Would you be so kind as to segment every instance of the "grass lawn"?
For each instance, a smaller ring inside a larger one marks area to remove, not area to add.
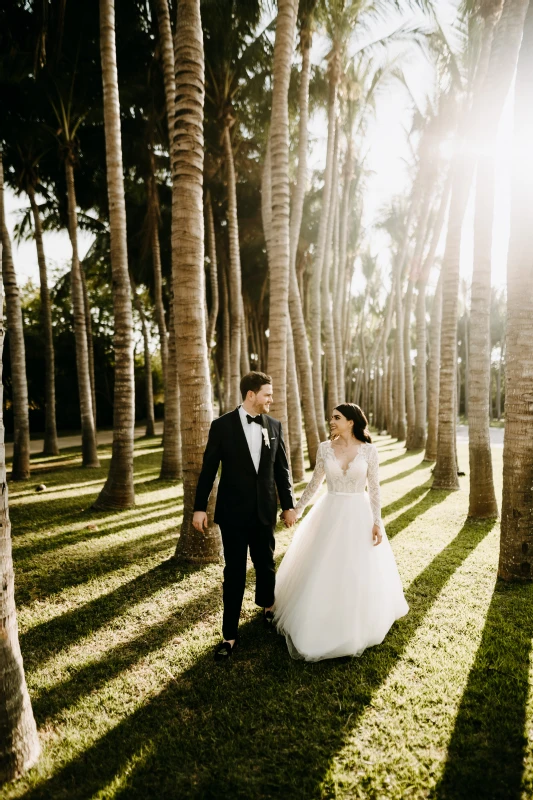
[[[394,626],[384,643],[359,657],[310,664],[290,659],[283,638],[264,630],[253,602],[251,574],[243,612],[242,647],[228,665],[215,665],[211,652],[221,633],[221,566],[178,568],[168,561],[174,550],[182,509],[181,488],[157,480],[161,455],[159,438],[135,442],[137,508],[120,513],[90,512],[90,506],[102,486],[111,448],[101,448],[102,469],[83,471],[75,449],[56,459],[37,459],[31,482],[9,484],[20,635],[27,679],[43,747],[40,763],[28,776],[4,788],[0,797],[52,800],[83,798],[225,798],[251,800],[258,798],[428,798],[524,800],[533,796],[533,585],[497,585],[498,524],[466,522],[468,478],[461,478],[461,492],[430,491],[430,467],[387,437],[378,437],[385,521],[405,587],[411,613]],[[494,463],[501,497],[502,448],[494,448]],[[282,531],[277,536],[280,560],[292,534]],[[469,463],[466,444],[458,451],[463,469]],[[41,481],[47,490],[34,492]]]

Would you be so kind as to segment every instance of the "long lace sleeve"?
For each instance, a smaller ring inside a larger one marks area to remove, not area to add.
[[[378,453],[377,449],[374,445],[370,445],[368,451],[368,460],[367,458],[368,467],[367,480],[370,503],[372,510],[374,524],[382,525],[381,516],[381,503],[379,477],[379,466]]]
[[[306,507],[316,494],[323,480],[325,473],[323,450],[322,444],[320,444],[318,448],[315,468],[312,477],[295,507],[298,518],[301,517]]]

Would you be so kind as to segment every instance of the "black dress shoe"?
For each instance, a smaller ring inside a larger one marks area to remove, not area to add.
[[[271,609],[267,611],[266,608],[263,612],[263,621],[266,628],[273,630],[275,626],[274,625],[274,613]]]
[[[215,648],[214,655],[214,660],[220,662],[224,661],[228,661],[231,657],[235,648],[238,644],[238,639],[236,639],[233,646],[227,641],[223,641]]]

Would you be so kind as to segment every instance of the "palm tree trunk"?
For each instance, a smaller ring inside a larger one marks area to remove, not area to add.
[[[231,332],[230,323],[229,300],[226,271],[224,269],[221,274],[223,306],[223,337],[222,341],[223,355],[224,400],[224,412],[231,410]]]
[[[0,643],[0,785],[19,777],[35,764],[40,754],[40,745],[30,699],[26,684],[21,653],[19,644],[15,602],[14,579],[11,538],[11,525],[9,517],[8,492],[3,445],[0,449],[0,577],[2,590],[0,594],[0,617],[2,621]],[[0,379],[5,332],[3,316],[3,290],[0,282]],[[0,380],[0,441],[4,442],[3,405],[3,385]],[[3,175],[0,171],[0,195],[2,227],[4,227],[3,191]],[[4,252],[0,241],[0,254]]]
[[[424,461],[436,461],[437,457],[438,431],[438,420],[440,373],[441,329],[442,321],[442,294],[443,278],[441,269],[433,301],[431,316],[429,342],[428,387],[427,401],[428,409],[428,428],[425,448]]]
[[[333,177],[326,238],[326,253],[324,261],[321,290],[323,332],[324,336],[325,370],[327,378],[327,399],[326,418],[329,418],[334,407],[340,402],[337,397],[338,383],[337,378],[336,347],[333,320],[333,314],[331,292],[331,276],[332,262],[334,258],[333,251],[333,245],[334,231],[338,208],[338,144],[339,135],[338,126],[336,126],[336,132],[333,163]]]
[[[175,63],[173,39],[168,0],[155,0],[156,10],[158,22],[160,46],[163,71],[165,98],[169,139],[169,149],[172,154],[174,143],[174,123],[175,113],[174,109],[176,89],[175,82]]]
[[[110,218],[111,260],[113,288],[115,372],[112,456],[107,480],[93,507],[100,509],[113,509],[130,507],[135,504],[133,476],[133,445],[135,404],[134,397],[133,329],[131,295],[128,268],[125,207],[117,68],[116,63],[115,22],[114,0],[100,0],[100,35],[103,89],[104,124],[106,148],[106,164]]]
[[[159,231],[159,223],[160,219],[158,191],[155,176],[155,166],[153,149],[151,147],[150,152],[151,173],[148,183],[148,197],[150,221],[150,230],[154,284],[154,294],[155,316],[159,334],[161,359],[164,385],[166,385],[166,377],[168,361],[168,337],[165,318],[165,312],[163,298],[163,287]]]
[[[16,480],[27,480],[30,475],[30,439],[28,405],[28,395],[23,324],[20,297],[13,261],[11,243],[5,217],[4,198],[4,178],[2,152],[0,148],[0,217],[2,252],[2,275],[6,297],[6,307],[11,363],[11,373],[14,417],[14,446],[11,479]]]
[[[270,131],[271,147],[272,217],[271,259],[269,264],[270,288],[268,368],[272,377],[275,394],[275,413],[287,432],[287,395],[286,391],[288,304],[290,265],[289,152],[289,123],[288,92],[294,48],[298,0],[279,0],[274,50],[272,107]],[[290,452],[290,441],[287,448]]]
[[[488,518],[497,516],[498,510],[494,487],[490,438],[490,367],[491,345],[490,328],[492,239],[495,191],[495,171],[494,158],[489,154],[494,143],[502,111],[514,74],[522,37],[523,26],[528,4],[527,0],[507,0],[504,5],[501,18],[495,30],[488,71],[482,93],[483,123],[479,125],[481,139],[487,150],[487,155],[480,155],[477,166],[474,232],[474,255],[471,298],[471,317],[468,401],[470,479],[469,516],[475,518]]]
[[[348,147],[343,171],[344,175],[342,197],[339,218],[339,249],[337,287],[334,306],[335,310],[334,319],[336,347],[338,394],[339,401],[343,399],[345,391],[344,368],[344,341],[346,337],[344,326],[344,311],[346,307],[348,290],[347,285],[347,251],[348,229],[348,218],[350,207],[351,188],[353,180],[353,145],[351,135],[348,140]]]
[[[168,358],[167,378],[165,388],[164,426],[162,443],[163,451],[161,470],[159,476],[160,480],[177,482],[183,478],[183,467],[181,437],[180,397],[177,364],[173,307],[173,303],[171,299],[169,321]]]
[[[155,427],[154,404],[153,385],[151,355],[149,345],[149,335],[147,323],[141,299],[137,294],[137,288],[130,272],[130,279],[134,306],[139,315],[143,339],[145,382],[146,425],[146,436],[149,437],[155,436]]]
[[[314,468],[318,446],[320,441],[315,403],[313,395],[313,379],[312,366],[301,298],[296,271],[296,260],[307,181],[308,122],[309,118],[308,103],[309,95],[311,31],[309,26],[302,26],[300,38],[302,55],[302,65],[300,75],[299,104],[299,131],[297,183],[291,208],[290,229],[290,256],[289,301],[290,318],[296,362],[298,366],[299,390],[302,403],[306,438],[310,464]]]
[[[403,351],[405,394],[407,427],[406,436],[406,450],[412,449],[412,435],[414,427],[415,411],[413,374],[411,358],[411,322],[414,282],[413,276],[409,276],[408,285],[404,296],[403,321]]]
[[[446,244],[442,267],[443,279],[439,403],[437,458],[434,470],[433,488],[453,490],[460,489],[457,474],[455,431],[456,427],[455,408],[455,397],[457,393],[457,319],[461,236],[463,221],[476,163],[470,156],[461,151],[456,155],[453,167],[452,190]],[[474,83],[473,96],[477,98],[486,75],[494,30],[500,11],[499,4],[487,3],[488,12],[485,16],[482,39]],[[475,106],[469,114],[465,107],[463,114],[463,128],[457,140],[464,143],[472,131],[477,110]]]
[[[226,123],[224,128],[223,139],[227,181],[229,256],[229,291],[231,334],[231,374],[230,378],[231,392],[231,405],[235,407],[240,403],[241,356],[243,319],[242,286],[236,192],[236,183],[232,148],[229,127]]]
[[[203,35],[200,11],[200,0],[180,0],[177,11],[175,63],[176,89],[173,163],[172,233],[174,298],[173,309],[180,394],[184,505],[183,521],[176,549],[176,558],[183,562],[205,563],[219,561],[220,537],[218,526],[213,525],[214,491],[208,511],[211,524],[206,532],[199,534],[192,525],[195,492],[213,414],[211,381],[208,360],[204,306],[198,299],[205,298],[203,189],[204,143],[203,133],[205,92]]]
[[[43,454],[51,456],[60,454],[57,438],[55,390],[55,360],[50,296],[48,287],[47,268],[44,250],[42,232],[42,225],[38,205],[36,201],[34,188],[30,185],[27,192],[30,202],[34,223],[34,234],[37,252],[40,283],[41,319],[44,343],[45,379],[45,425]]]
[[[91,395],[95,432],[97,429],[97,417],[96,394],[94,356],[94,349],[92,327],[92,317],[85,273],[83,266],[80,263],[80,275],[83,294],[85,319],[86,323],[87,343],[87,347],[89,366],[89,374],[91,386]]]
[[[82,442],[82,462],[84,467],[93,468],[100,466],[97,451],[95,420],[92,397],[92,390],[90,376],[89,355],[85,306],[80,263],[78,254],[77,233],[77,219],[74,174],[71,158],[67,156],[65,163],[68,206],[68,223],[69,235],[72,248],[71,289],[76,350],[76,361],[79,395]]]
[[[289,317],[288,327],[287,352],[287,383],[288,391],[287,396],[288,416],[291,466],[293,483],[297,483],[305,479],[305,474],[302,437],[302,418],[299,392],[291,321]]]
[[[214,342],[219,306],[218,277],[218,272],[216,250],[216,241],[213,214],[210,192],[207,192],[206,201],[207,223],[207,237],[209,252],[209,277],[211,296],[211,305],[208,320],[207,339],[208,353],[210,356]]]
[[[531,488],[533,484],[533,407],[531,401],[533,394],[533,174],[530,161],[523,157],[529,152],[533,134],[533,85],[531,78],[533,67],[533,4],[529,3],[516,74],[512,184],[511,199],[511,227],[508,264],[507,294],[505,430],[503,461],[503,483],[500,552],[498,576],[506,580],[524,581],[532,578],[533,545],[532,524],[533,506]]]
[[[311,332],[311,354],[313,366],[313,387],[319,436],[322,441],[327,438],[325,425],[321,359],[322,349],[321,288],[322,276],[326,251],[326,243],[333,183],[334,161],[334,153],[336,134],[336,119],[338,71],[335,64],[331,64],[332,70],[330,74],[328,110],[328,134],[326,166],[322,199],[322,212],[320,218],[316,256],[314,260],[310,286],[309,317],[309,328]]]
[[[417,350],[416,365],[415,424],[412,442],[413,449],[421,449],[426,447],[427,393],[427,335],[426,312],[426,296],[427,284],[441,235],[449,202],[450,180],[448,179],[440,201],[439,208],[432,233],[431,241],[417,285],[416,322],[416,346]],[[437,407],[435,398],[434,409]]]
[[[402,261],[398,260],[395,275],[396,288],[395,297],[396,301],[395,305],[396,323],[395,354],[395,385],[396,391],[394,411],[394,425],[393,434],[400,442],[406,439],[406,419],[405,386],[404,352],[403,337],[402,281]]]

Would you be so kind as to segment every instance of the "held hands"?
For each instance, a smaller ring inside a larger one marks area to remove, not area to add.
[[[376,546],[380,544],[382,540],[382,534],[380,526],[378,524],[374,524],[372,530],[373,546]]]
[[[295,509],[289,509],[282,512],[280,516],[284,523],[286,528],[290,528],[296,523],[297,519],[297,515]]]
[[[192,523],[194,528],[201,533],[208,527],[208,522],[207,513],[203,511],[194,511]]]

